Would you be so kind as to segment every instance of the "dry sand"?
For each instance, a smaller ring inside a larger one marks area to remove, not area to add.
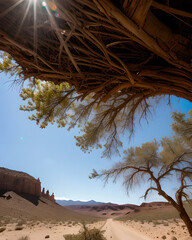
[[[64,239],[63,235],[68,234],[77,234],[81,228],[80,224],[74,226],[70,224],[65,224],[61,223],[56,224],[50,223],[41,223],[38,222],[34,223],[28,223],[22,226],[24,228],[21,230],[15,230],[16,225],[14,224],[9,224],[6,226],[6,230],[4,232],[0,233],[0,240],[18,240],[23,237],[28,236],[29,240],[43,240],[47,235],[47,239],[54,240],[60,240]],[[34,226],[31,225],[35,224],[34,225]]]
[[[105,230],[104,236],[105,236],[107,240],[111,239],[112,240],[150,240],[150,238],[138,232],[134,231],[130,229],[124,224],[120,223],[122,222],[115,221],[112,219],[108,219],[106,223],[102,229],[103,230]]]
[[[190,240],[192,239],[189,235],[181,220],[174,220],[154,222],[149,223],[143,222],[145,223],[131,221],[123,222],[117,221],[112,219],[108,219],[105,223],[103,222],[99,222],[92,224],[87,225],[90,228],[96,228],[104,230],[105,232],[104,234],[107,240],[148,240],[161,239],[172,240],[173,236],[177,238],[174,240]],[[50,240],[60,240],[64,239],[63,235],[70,234],[77,234],[82,228],[82,224],[75,224],[72,222],[56,222],[58,223],[50,222],[35,222],[31,221],[22,225],[23,229],[21,230],[15,230],[16,224],[6,224],[6,230],[0,233],[0,240],[18,240],[22,237],[28,236],[30,240],[43,240],[48,235]]]
[[[139,222],[132,221],[128,221],[120,223],[127,227],[131,230],[135,231],[148,237],[148,239],[161,239],[172,240],[174,236],[176,239],[173,240],[192,240],[192,238],[189,234],[186,227],[181,219],[172,219],[168,220],[161,220],[149,222],[141,221],[143,222],[137,221]]]

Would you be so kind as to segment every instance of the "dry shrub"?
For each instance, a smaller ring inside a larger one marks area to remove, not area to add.
[[[23,226],[16,226],[15,229],[17,231],[24,229],[23,228]]]
[[[171,239],[172,240],[177,240],[177,238],[173,236]]]
[[[7,228],[4,227],[0,228],[0,233],[6,230],[6,229]]]
[[[24,236],[21,237],[17,240],[29,240],[29,237],[27,236],[22,237]]]
[[[93,240],[91,239],[98,240],[105,240],[107,239],[103,236],[103,232],[98,229],[94,229],[88,230],[88,228],[84,225],[83,224],[84,231],[80,233],[75,235],[75,234],[70,235],[70,234],[62,236],[66,239],[64,240]]]

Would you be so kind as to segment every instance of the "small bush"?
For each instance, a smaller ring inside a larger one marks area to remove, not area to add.
[[[171,239],[172,240],[177,240],[177,238],[173,236]]]
[[[153,221],[154,226],[162,224],[160,221]]]
[[[162,239],[166,239],[166,236],[164,235],[163,234]]]
[[[84,224],[83,228],[84,226],[84,230],[83,232],[76,235],[74,234],[63,235],[63,236],[65,239],[66,240],[93,240],[91,239],[98,240],[106,240],[106,238],[104,237],[102,232],[98,229],[94,229],[88,230],[86,226]]]
[[[27,222],[23,220],[20,220],[17,224],[16,226],[21,226]]]
[[[21,237],[17,240],[29,240],[29,237],[27,236],[23,237]]]
[[[164,222],[163,225],[165,226],[169,226],[169,223],[168,222]]]
[[[0,233],[6,230],[6,229],[7,228],[4,227],[0,228]]]
[[[140,212],[140,209],[134,209],[134,211],[135,213]]]
[[[15,229],[17,231],[22,230],[24,228],[21,226],[16,226]]]

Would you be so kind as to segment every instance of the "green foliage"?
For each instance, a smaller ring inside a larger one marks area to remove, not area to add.
[[[68,126],[68,130],[77,126],[79,129],[79,136],[75,136],[76,141],[76,145],[80,147],[82,151],[89,152],[94,148],[103,148],[103,157],[110,157],[114,153],[119,153],[119,149],[122,148],[122,143],[120,139],[120,135],[129,132],[129,136],[133,133],[135,118],[140,119],[147,116],[150,105],[150,100],[146,99],[144,106],[142,99],[135,99],[130,96],[125,95],[120,90],[119,95],[104,102],[96,96],[96,93],[90,93],[87,97],[87,95],[77,93],[75,86],[71,86],[66,82],[59,84],[55,84],[52,82],[45,82],[37,80],[33,81],[31,79],[28,88],[23,88],[20,95],[23,100],[28,102],[26,105],[20,107],[21,111],[26,111],[32,113],[29,119],[36,122],[41,128],[45,128],[49,124],[56,123],[59,128]],[[174,131],[179,135],[185,136],[185,142],[192,143],[192,111],[188,113],[190,117],[186,119],[185,114],[177,113],[173,113],[174,124],[172,126]],[[22,75],[22,70],[8,53],[0,52],[0,71],[3,71],[12,75],[16,75],[19,79],[23,80],[28,77]],[[158,144],[154,142],[154,143],[147,143],[140,148],[133,149],[129,149],[128,158],[131,159],[131,151],[136,151],[137,158],[133,161],[148,161],[149,155],[153,156],[153,162],[157,161],[156,164],[158,164],[158,158],[152,155],[157,153]],[[161,153],[163,160],[163,154],[165,157],[165,163],[173,160],[174,154],[167,150]],[[177,144],[178,153],[182,151],[182,145],[177,138],[173,144]],[[166,139],[165,145],[169,144]]]
[[[103,236],[103,232],[98,229],[93,229],[89,230],[85,225],[83,225],[84,231],[76,235],[74,234],[64,235],[65,240],[105,240],[107,239]]]
[[[192,148],[192,108],[188,113],[188,118],[186,114],[179,113],[175,112],[172,114],[172,118],[174,121],[173,125],[172,123],[172,128],[174,131],[178,136],[182,136],[189,146],[190,145]]]
[[[20,96],[24,101],[28,101],[26,106],[21,106],[20,110],[31,112],[35,112],[28,118],[38,124],[39,124],[41,128],[45,128],[50,123],[56,123],[59,128],[67,126],[69,130],[76,126],[80,128],[80,136],[75,136],[77,146],[81,147],[81,150],[90,152],[94,148],[100,148],[104,147],[104,156],[110,156],[111,151],[118,151],[118,147],[122,147],[122,143],[119,139],[116,128],[117,123],[120,128],[120,121],[117,117],[113,122],[108,114],[108,112],[105,107],[98,104],[91,95],[90,95],[85,98],[80,98],[75,91],[75,89],[66,83],[56,85],[50,82],[43,82],[36,80],[34,86],[32,87],[22,89]],[[101,140],[104,140],[104,145],[100,144]]]
[[[68,121],[72,119],[73,111],[75,107],[72,100],[70,103],[70,99],[72,96],[73,90],[71,90],[69,86],[65,83],[58,85],[53,84],[48,82],[41,82],[36,80],[33,88],[23,88],[20,95],[24,101],[28,99],[28,104],[26,107],[25,105],[20,107],[20,110],[32,112],[35,111],[35,113],[28,119],[35,121],[38,125],[39,123],[41,128],[45,128],[49,123],[53,124],[56,120],[58,127],[65,127],[67,123],[72,127],[73,123]],[[71,111],[71,115],[68,111],[70,107]]]
[[[103,157],[110,157],[114,153],[119,153],[119,149],[123,146],[119,135],[128,132],[129,137],[133,132],[135,119],[145,118],[150,109],[150,101],[144,96],[140,94],[138,98],[131,94],[129,95],[122,90],[120,90],[114,94],[111,91],[108,95],[108,98],[104,99],[96,94],[98,93],[90,90],[90,94],[81,92],[80,94],[74,85],[70,87],[68,83],[55,84],[49,82],[37,81],[39,80],[30,79],[29,88],[24,88],[20,94],[24,101],[28,101],[26,105],[23,106],[19,109],[32,113],[30,119],[40,125],[41,128],[45,128],[48,124],[52,124],[55,122],[59,127],[63,127],[67,126],[69,130],[76,126],[80,129],[79,136],[75,136],[77,146],[79,146],[83,152],[89,152],[94,148],[103,148]],[[0,58],[1,62],[1,70],[12,75],[16,75],[17,81],[18,79],[22,82],[28,78],[24,70],[19,67],[9,54],[1,52]]]
[[[10,54],[3,52],[0,51],[0,72],[2,72],[9,73],[11,76],[16,75],[21,78],[22,74],[21,71],[21,67],[15,63],[14,59],[12,58]]]

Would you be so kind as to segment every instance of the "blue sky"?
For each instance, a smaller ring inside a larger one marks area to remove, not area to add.
[[[124,203],[131,203],[140,204],[144,200],[139,198],[144,192],[144,187],[137,188],[131,191],[128,196],[120,180],[115,184],[111,182],[105,186],[101,180],[90,180],[88,177],[94,167],[97,170],[110,168],[120,158],[114,157],[110,160],[101,158],[101,151],[96,150],[89,154],[83,153],[75,144],[74,135],[78,135],[78,128],[69,132],[65,129],[59,129],[54,125],[50,125],[45,129],[41,129],[33,122],[28,119],[29,114],[18,109],[23,103],[19,96],[19,87],[15,86],[11,87],[13,79],[3,73],[0,73],[0,97],[1,107],[0,130],[0,166],[12,169],[26,172],[35,177],[40,179],[43,187],[50,190],[50,192],[54,192],[56,197],[77,200],[89,200],[93,199],[97,201],[111,202],[123,204]],[[139,127],[138,125],[133,139],[129,142],[125,135],[123,138],[125,146],[138,146],[147,141],[151,141],[156,137],[158,141],[162,137],[171,135],[171,112],[176,110],[186,112],[192,108],[192,103],[184,100],[173,97],[172,102],[172,108],[168,107],[166,101],[159,104],[156,110],[153,114],[148,123],[144,122]],[[147,201],[156,201],[161,200],[158,195],[152,194]],[[173,183],[168,181],[166,184],[172,191],[175,187]]]

